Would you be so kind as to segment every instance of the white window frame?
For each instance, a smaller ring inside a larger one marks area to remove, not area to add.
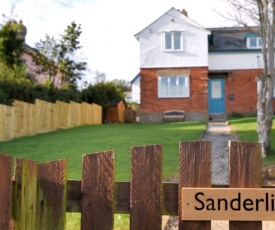
[[[165,31],[167,32],[163,32],[162,37],[163,51],[169,52],[173,51],[171,52],[179,52],[184,50],[183,33],[182,31]],[[180,33],[181,37],[180,38],[180,49],[175,49],[175,33]],[[166,34],[167,34],[170,33],[172,37],[171,40],[171,49],[167,49],[166,46]]]
[[[186,98],[190,96],[190,89],[189,78],[191,78],[187,75],[182,75],[180,76],[158,76],[158,98]],[[167,83],[166,93],[163,93],[163,86],[161,85],[163,80],[165,81],[166,79]],[[173,77],[173,80],[176,80],[176,85],[174,85],[176,91],[172,90],[173,85],[171,85],[171,80]],[[183,80],[184,78],[184,82],[183,84],[181,89],[179,84],[180,80]]]
[[[252,49],[258,49],[262,48],[262,41],[261,37],[248,37],[246,41],[247,41],[246,44],[247,44],[247,48]],[[252,46],[250,45],[251,39],[256,39],[256,46]]]

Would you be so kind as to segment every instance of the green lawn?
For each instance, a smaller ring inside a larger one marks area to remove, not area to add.
[[[22,157],[34,160],[38,162],[43,162],[63,158],[68,158],[68,179],[81,179],[82,155],[84,154],[110,150],[114,150],[116,155],[115,159],[116,169],[116,180],[129,180],[130,176],[130,147],[133,146],[155,144],[163,144],[163,177],[169,177],[173,176],[177,173],[178,167],[178,145],[179,141],[198,140],[205,128],[206,123],[202,122],[178,122],[174,123],[152,124],[113,124],[105,125],[85,126],[27,137],[17,139],[0,143],[0,152],[9,154],[15,157]]]
[[[0,152],[9,154],[15,157],[22,157],[34,160],[38,162],[42,162],[64,158],[68,158],[68,179],[81,179],[82,155],[87,153],[91,153],[109,150],[115,150],[116,180],[130,180],[130,147],[133,146],[155,144],[163,144],[163,176],[167,178],[177,175],[178,169],[178,151],[179,141],[198,140],[201,136],[206,126],[206,122],[177,122],[175,123],[151,124],[117,124],[90,126],[85,126],[28,137],[21,138],[10,141],[0,143]],[[68,230],[80,229],[80,213],[67,213],[66,228]],[[125,215],[115,214],[115,230],[125,230],[129,229],[129,215]]]
[[[237,135],[239,140],[257,142],[258,140],[258,136],[256,131],[257,125],[257,118],[255,117],[247,117],[245,118],[231,118],[229,121],[230,126]],[[273,152],[273,154],[265,158],[263,161],[264,166],[272,164],[275,164],[275,116],[273,119],[273,124],[271,134],[271,144]]]

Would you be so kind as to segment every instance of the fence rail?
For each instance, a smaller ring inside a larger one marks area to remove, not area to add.
[[[52,131],[59,129],[65,129],[77,126],[92,124],[102,124],[102,107],[96,104],[80,103],[73,102],[67,103],[59,101],[52,103],[37,99],[36,98],[35,104],[28,103],[16,100],[13,104],[13,106],[9,106],[0,104],[0,140],[9,140],[14,138]]]
[[[234,141],[230,142],[229,157],[229,186],[211,185],[211,141],[196,141],[192,142],[180,142],[179,147],[179,183],[162,183],[162,145],[139,146],[131,148],[131,182],[114,182],[114,151],[109,151],[83,155],[82,180],[67,180],[67,159],[60,160],[38,164],[30,160],[19,158],[15,158],[15,168],[14,179],[11,181],[12,161],[11,156],[0,154],[0,161],[0,187],[0,223],[1,229],[10,229],[10,220],[12,220],[13,229],[65,229],[65,212],[81,212],[81,229],[113,229],[114,213],[130,213],[130,229],[161,229],[161,215],[181,215],[181,196],[180,187],[220,187],[224,188],[253,187],[262,188],[261,169],[261,151],[260,144],[256,143]],[[229,229],[262,229],[262,221],[230,221]],[[211,229],[211,221],[190,221],[180,220],[179,229]]]

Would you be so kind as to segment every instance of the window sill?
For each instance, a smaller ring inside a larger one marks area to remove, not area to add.
[[[184,52],[184,50],[164,50],[161,52],[166,53],[175,53]]]
[[[158,99],[177,99],[188,98],[191,96],[158,96]]]

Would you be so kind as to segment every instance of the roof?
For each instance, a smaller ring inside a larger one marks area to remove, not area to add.
[[[36,50],[27,44],[25,42],[23,45],[24,51],[30,54],[35,54],[36,52]]]
[[[226,51],[240,51],[251,52],[260,51],[260,49],[248,49],[246,43],[246,38],[252,36],[253,33],[247,28],[243,27],[224,27],[222,28],[208,28],[209,31],[211,31],[211,35],[209,35],[209,52]],[[252,28],[257,30],[257,27]]]
[[[159,20],[166,15],[167,15],[173,18],[174,19],[178,20],[182,22],[187,23],[199,29],[209,32],[207,29],[200,25],[196,22],[191,19],[187,16],[187,12],[185,10],[181,11],[176,9],[173,7],[171,9],[166,12],[154,21],[139,32],[133,36],[135,36],[138,40],[138,38],[140,35],[141,34],[152,26]]]
[[[140,77],[140,73],[139,73],[129,82],[132,84]]]
[[[114,100],[116,101],[112,101],[105,106],[107,107],[116,106],[121,102],[123,101],[121,100]]]

